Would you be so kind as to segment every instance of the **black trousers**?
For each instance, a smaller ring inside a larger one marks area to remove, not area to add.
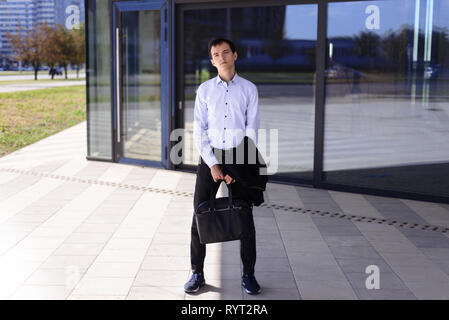
[[[194,196],[194,206],[195,212],[200,203],[204,201],[209,200],[212,192],[216,195],[221,182],[214,182],[209,168],[200,156],[200,160],[198,165]],[[253,216],[251,211],[251,226],[253,229],[253,236],[240,240],[240,254],[243,265],[243,272],[251,275],[254,274],[254,270],[256,259],[256,240]],[[195,217],[193,216],[191,228],[191,244],[190,248],[191,258],[191,267],[193,272],[196,273],[203,272],[204,262],[206,254],[206,245],[200,243]],[[236,182],[230,184],[233,196],[233,197],[243,199],[249,199],[245,188],[240,183]]]

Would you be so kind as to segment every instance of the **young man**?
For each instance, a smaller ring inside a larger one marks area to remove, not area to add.
[[[241,144],[244,138],[249,137],[257,144],[257,131],[259,127],[258,94],[256,86],[248,80],[238,76],[235,70],[235,63],[237,56],[235,45],[230,40],[218,38],[210,41],[208,47],[212,65],[218,69],[218,76],[205,82],[198,87],[194,112],[194,142],[200,154],[194,196],[194,206],[195,212],[200,203],[210,199],[211,192],[216,194],[222,179],[232,188],[232,193],[234,198],[251,199],[248,189],[234,177],[224,172],[225,166],[219,164],[229,163],[226,153],[235,152],[237,146]],[[191,229],[191,260],[192,276],[184,287],[185,292],[190,293],[196,292],[206,283],[203,271],[206,249],[206,245],[200,243],[195,217],[193,217]],[[256,260],[256,248],[254,224],[253,218],[251,215],[251,227],[254,235],[241,240],[240,251],[243,267],[242,286],[248,294],[258,294],[261,290],[254,276],[254,268]]]

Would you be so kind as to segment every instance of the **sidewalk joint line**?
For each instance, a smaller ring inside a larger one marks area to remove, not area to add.
[[[309,214],[313,216],[318,216],[340,219],[344,219],[352,221],[361,222],[372,223],[410,229],[437,232],[445,234],[449,234],[449,228],[443,226],[419,224],[380,218],[355,215],[350,215],[338,212],[330,212],[283,205],[264,202],[259,206],[263,208],[281,210],[287,212],[291,212],[305,214]],[[64,180],[68,182],[75,182],[93,185],[99,185],[106,186],[150,192],[167,194],[186,197],[192,197],[195,195],[191,192],[179,191],[159,188],[133,185],[117,182],[104,181],[93,178],[82,178],[65,176],[49,173],[45,173],[33,171],[8,168],[0,168],[0,172],[5,172],[26,175],[32,175],[37,177]]]

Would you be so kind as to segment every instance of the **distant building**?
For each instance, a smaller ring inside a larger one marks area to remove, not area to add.
[[[84,5],[84,0],[56,0],[55,7],[55,20],[56,24],[60,24],[64,26],[68,29],[71,29],[76,26],[77,23],[84,23],[85,10]]]
[[[30,30],[36,28],[39,23],[47,23],[55,27],[58,23],[70,29],[76,24],[84,22],[84,0],[0,0],[0,66],[9,64],[12,51],[8,41],[6,37],[6,33],[16,34],[18,29],[22,26],[24,34]]]

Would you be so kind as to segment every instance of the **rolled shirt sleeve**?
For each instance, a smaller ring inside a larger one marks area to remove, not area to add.
[[[209,168],[218,163],[218,162],[212,150],[212,148],[207,132],[208,128],[207,113],[207,105],[202,94],[201,85],[197,91],[194,109],[194,121],[193,128],[194,142],[197,149],[200,155],[207,164]]]

